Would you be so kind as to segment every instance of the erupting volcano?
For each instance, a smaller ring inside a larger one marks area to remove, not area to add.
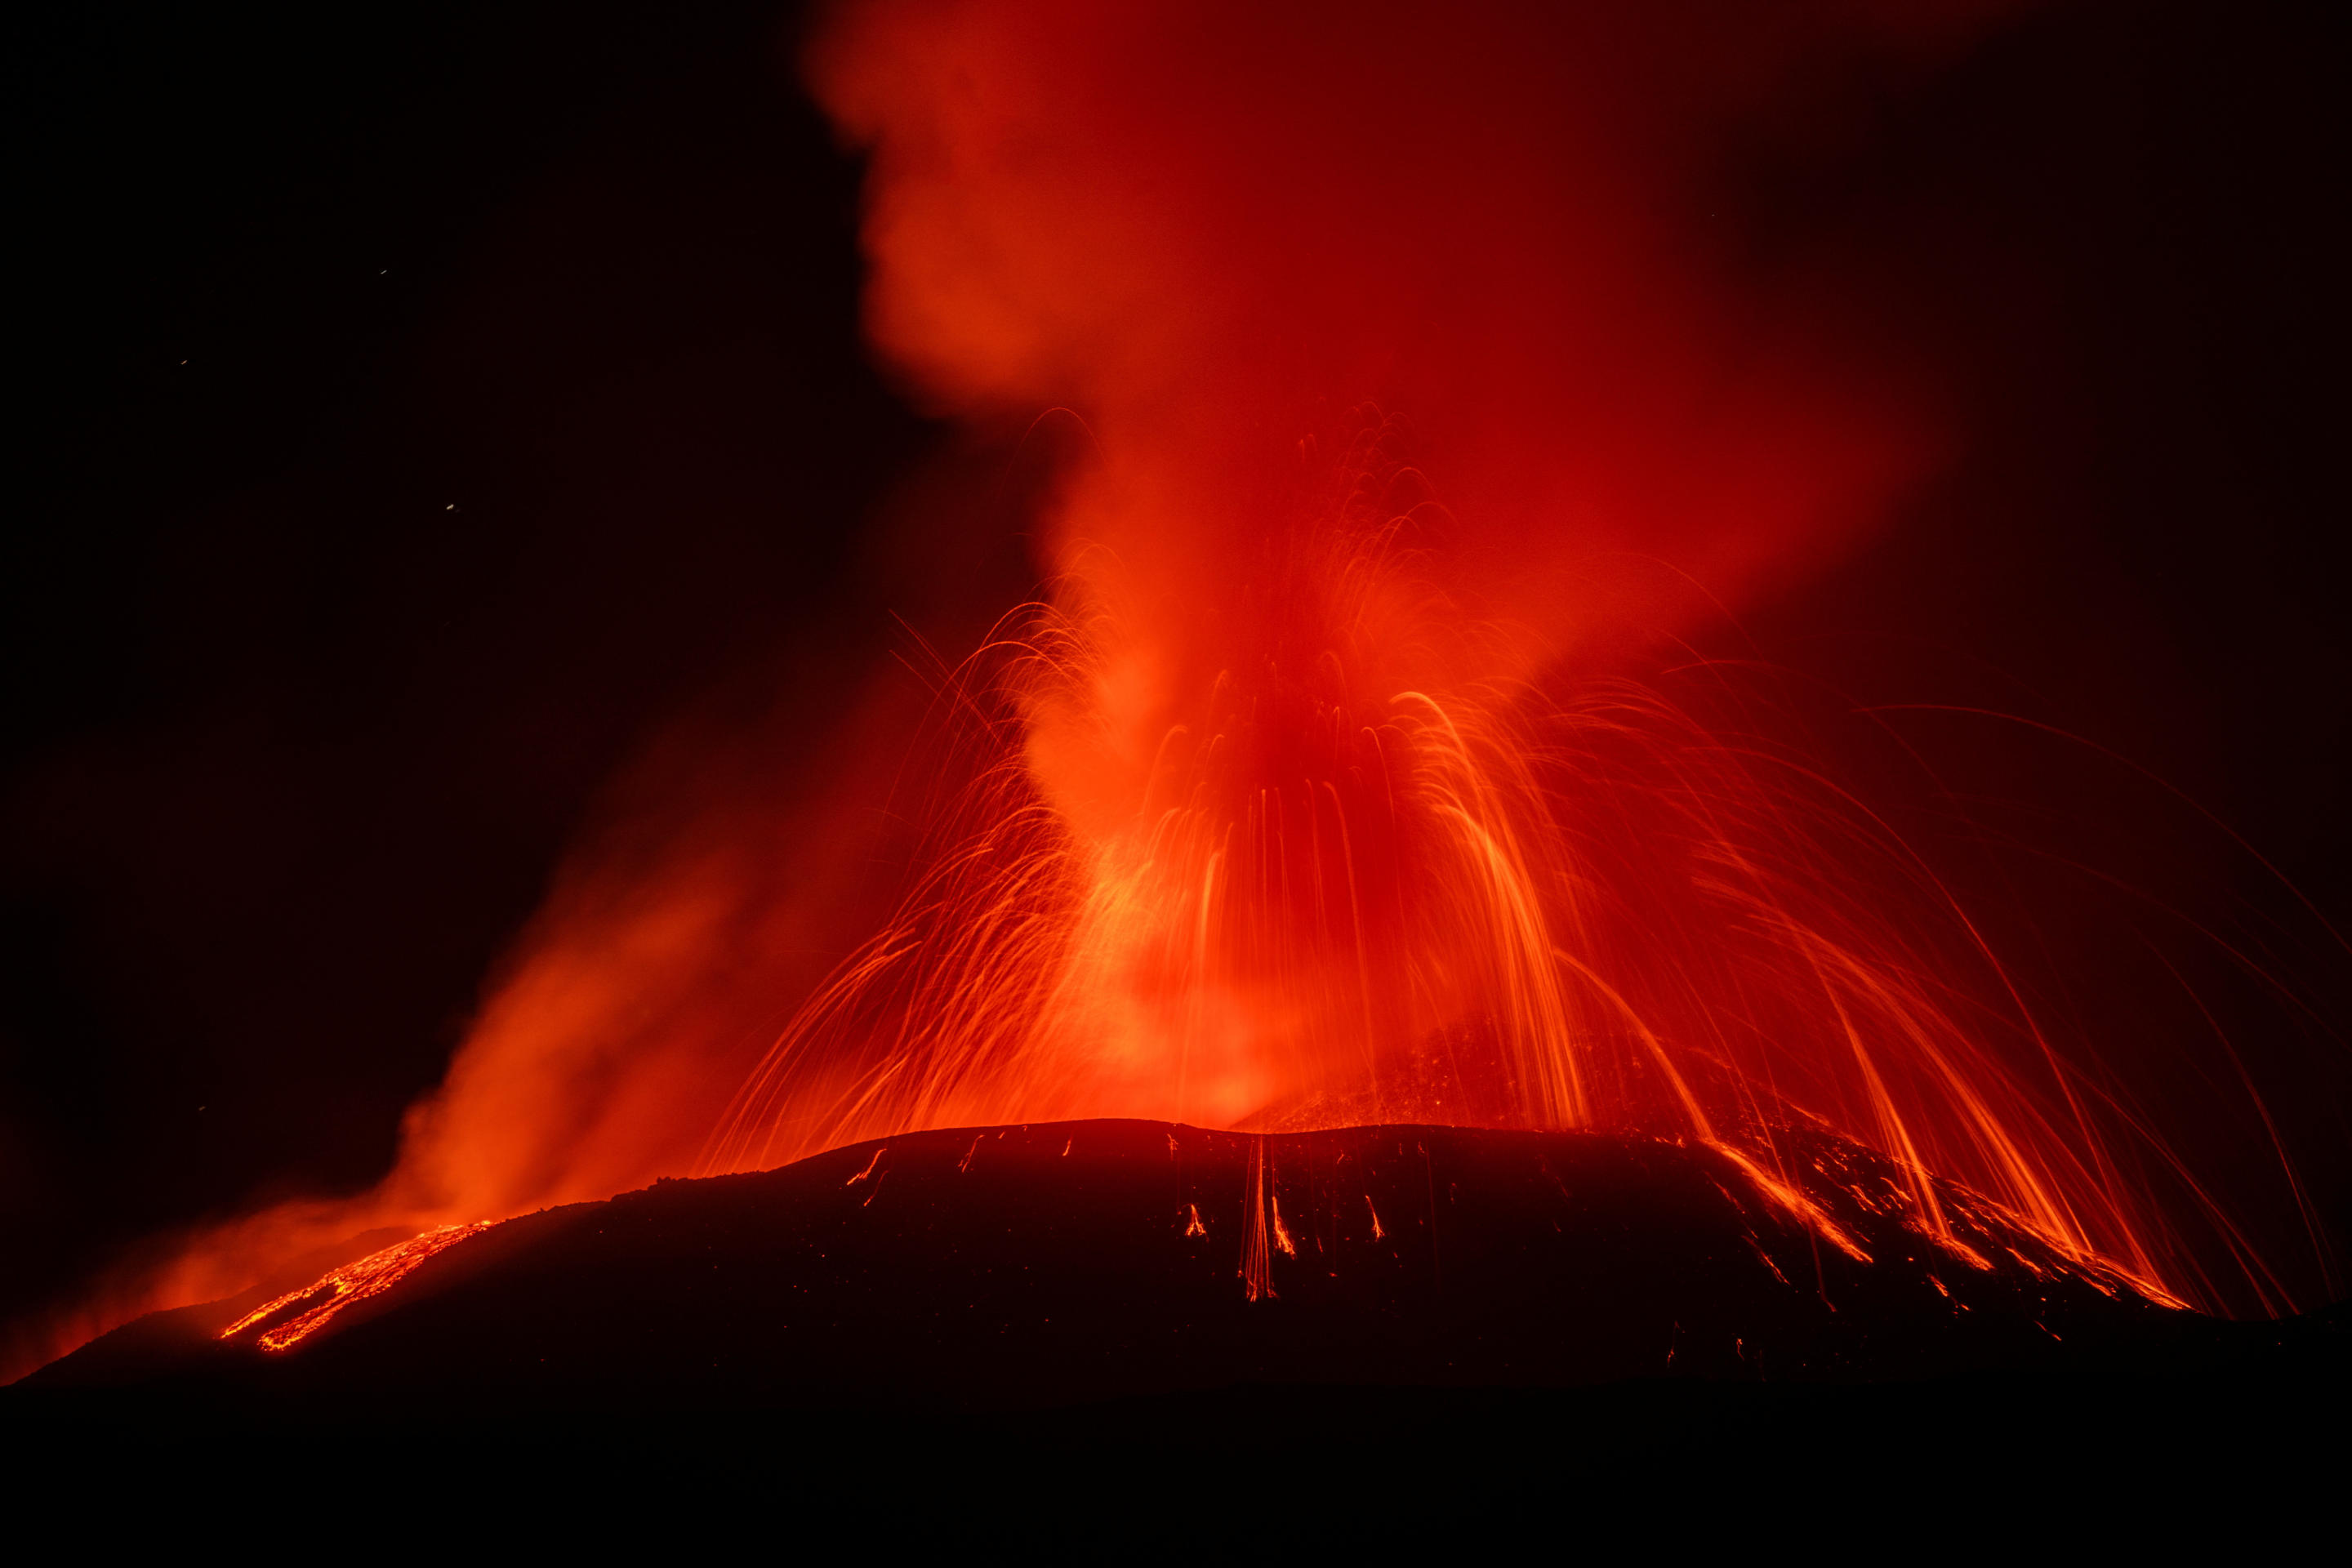
[[[1737,255],[1723,174],[1831,68],[1925,81],[2011,9],[2003,4],[1371,5],[866,0],[829,11],[803,61],[817,99],[865,166],[868,333],[908,395],[1000,459],[1044,470],[1024,513],[1040,586],[968,656],[908,640],[932,701],[921,735],[849,723],[835,800],[716,806],[619,880],[571,884],[533,930],[378,1190],[220,1228],[141,1304],[173,1306],[53,1365],[36,1383],[473,1397],[1045,1405],[1260,1384],[1567,1386],[1640,1378],[1906,1378],[2209,1344],[2206,1311],[2297,1304],[2147,1092],[2129,1042],[2023,973],[2006,921],[1856,775],[1847,733],[1928,769],[1885,713],[1737,654],[1726,627],[1884,528],[1959,446],[1930,360],[1790,259]],[[900,755],[888,807],[904,878],[888,917],[811,988],[773,982],[827,889],[772,847],[834,836]],[[2198,1070],[2270,1134],[2265,1179],[2305,1202],[2263,1097],[2224,1038]],[[260,1266],[383,1225],[412,1237],[285,1279]],[[936,487],[908,504],[931,531],[972,526]]]
[[[1826,1128],[1892,1159],[1918,1230],[1963,1253],[1933,1177],[1958,1180],[1991,1198],[2069,1258],[2111,1261],[2161,1300],[2155,1247],[2074,1080],[1958,909],[1902,843],[1799,757],[1713,731],[1651,685],[1594,681],[1558,706],[1515,671],[1526,656],[1432,575],[1444,546],[1380,425],[1359,437],[1325,515],[1266,539],[1232,567],[1234,593],[1181,627],[1192,660],[1131,636],[1133,616],[1082,581],[1014,626],[951,687],[992,742],[906,907],[803,1010],[732,1109],[705,1168],[757,1170],[827,1148],[918,1129],[1119,1115],[1278,1132],[1394,1122],[1637,1132],[1706,1144],[1786,1182],[1785,1133]],[[1192,690],[1153,689],[1155,665],[1198,676]]]
[[[2165,1300],[2163,1228],[2119,1172],[2094,1075],[2065,1059],[1958,902],[1897,835],[1754,711],[1730,667],[1677,659],[1706,715],[1600,650],[1670,636],[1688,611],[1609,547],[1678,548],[1720,592],[1822,547],[1924,464],[1936,443],[1893,374],[1828,343],[1776,353],[1774,308],[1708,280],[1665,201],[1694,120],[1730,113],[1853,18],[1716,24],[1701,42],[1608,6],[1550,20],[1479,9],[1433,36],[1401,13],[1358,31],[1328,16],[1119,15],[1050,5],[1013,9],[881,5],[848,14],[814,54],[820,94],[873,153],[874,321],[881,342],[966,411],[1070,401],[1087,437],[1050,521],[1051,593],[940,685],[977,760],[935,816],[919,881],[898,917],[817,992],[736,1102],[703,1168],[747,1169],[913,1128],[1120,1115],[1282,1131],[1400,1121],[1638,1131],[1720,1147],[1784,1174],[1783,1131],[1825,1127],[1894,1161],[1922,1232],[1953,1240],[1934,1175],[1982,1192],[2070,1257],[2108,1259]],[[1310,399],[1370,384],[1447,434],[1468,497],[1430,478],[1402,426],[1367,407],[1296,437]],[[1693,99],[1674,113],[1610,89],[1614,69],[1662,72]],[[1211,121],[1176,110],[1226,83]],[[1889,19],[1880,47],[1933,48]],[[1466,194],[1414,173],[1470,170]]]

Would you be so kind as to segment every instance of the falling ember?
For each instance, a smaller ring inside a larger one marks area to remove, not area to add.
[[[1251,1138],[1246,1167],[1245,1221],[1244,1239],[1239,1273],[1244,1281],[1246,1300],[1253,1301],[1273,1298],[1277,1294],[1272,1284],[1268,1242],[1268,1212],[1270,1198],[1265,1168],[1265,1139],[1263,1135]],[[1293,1252],[1285,1237],[1283,1251]]]
[[[1206,1236],[1208,1232],[1195,1204],[1188,1203],[1186,1206],[1187,1221],[1183,1235],[1188,1238]]]
[[[263,1330],[256,1342],[264,1351],[283,1352],[320,1331],[347,1308],[386,1291],[427,1259],[488,1227],[488,1221],[432,1230],[332,1270],[314,1283],[266,1302],[222,1331],[217,1338],[227,1341],[299,1305],[302,1310]]]

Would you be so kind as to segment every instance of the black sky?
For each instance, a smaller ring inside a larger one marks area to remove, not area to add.
[[[856,172],[791,83],[789,11],[755,4],[662,7],[481,3],[371,11],[121,6],[19,26],[9,49],[16,468],[0,574],[0,1317],[58,1293],[132,1238],[270,1194],[362,1187],[386,1166],[402,1107],[436,1080],[488,973],[608,779],[678,707],[729,683],[803,681],[816,708],[845,664],[886,647],[904,594],[858,545],[871,509],[945,438],[895,399],[856,340]],[[1839,258],[1901,331],[1951,369],[1965,458],[1880,543],[1750,624],[1770,653],[1890,695],[1916,678],[1892,640],[1997,670],[2002,692],[2154,766],[2214,806],[2341,922],[2352,910],[2347,736],[2352,635],[2344,594],[2342,36],[2323,7],[2124,4],[2044,7],[1899,104],[1823,85],[1824,121],[1780,125],[1726,176],[1743,245]],[[1016,541],[975,545],[973,602],[1006,606],[1025,592]]]

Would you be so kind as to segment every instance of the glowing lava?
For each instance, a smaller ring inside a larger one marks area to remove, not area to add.
[[[231,1341],[257,1325],[268,1323],[255,1341],[261,1350],[283,1352],[322,1329],[347,1308],[387,1291],[429,1258],[488,1228],[491,1222],[478,1222],[431,1230],[331,1270],[313,1283],[262,1304],[222,1331],[217,1338]]]

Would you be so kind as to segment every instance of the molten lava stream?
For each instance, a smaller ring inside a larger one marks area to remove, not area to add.
[[[330,1271],[316,1282],[263,1303],[220,1331],[218,1339],[231,1341],[257,1325],[263,1325],[255,1342],[262,1351],[285,1352],[322,1329],[348,1308],[389,1290],[427,1259],[488,1227],[492,1222],[479,1221],[469,1224],[441,1226]]]

